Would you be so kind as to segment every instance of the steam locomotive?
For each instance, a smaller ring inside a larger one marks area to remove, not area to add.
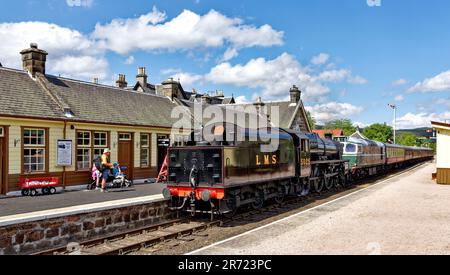
[[[312,191],[318,193],[324,190],[330,190],[339,186],[346,187],[355,179],[380,173],[392,168],[430,159],[435,155],[431,149],[393,145],[369,140],[363,136],[346,138],[342,140],[321,139],[316,133],[305,133],[281,128],[259,129],[243,129],[236,125],[212,124],[198,134],[192,133],[191,140],[195,140],[183,147],[172,147],[168,149],[168,185],[163,191],[164,198],[171,200],[172,210],[183,210],[191,212],[194,216],[197,212],[233,216],[239,207],[248,206],[259,210],[265,202],[272,199],[279,203],[288,195],[306,196]],[[213,133],[213,137],[204,138],[203,133]]]

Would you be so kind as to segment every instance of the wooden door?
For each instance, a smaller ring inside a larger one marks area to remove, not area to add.
[[[5,192],[6,188],[4,188],[3,183],[4,173],[3,160],[4,156],[3,147],[3,138],[0,138],[0,194],[3,194]]]
[[[133,143],[132,138],[128,139],[129,138],[121,139],[119,137],[118,150],[118,161],[121,166],[128,166],[128,170],[124,172],[126,172],[127,176],[131,179],[133,178],[133,165],[134,167],[133,158]]]

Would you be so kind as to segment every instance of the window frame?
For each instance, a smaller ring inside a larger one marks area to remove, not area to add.
[[[140,133],[140,168],[150,168],[152,163],[151,162],[151,146],[152,134],[150,133]],[[142,153],[143,149],[147,149],[147,165],[143,165],[142,160]],[[144,135],[148,137],[147,141],[147,145],[143,145],[142,142],[142,136],[144,136]]]
[[[97,130],[93,130],[77,129],[75,132],[75,171],[86,172],[86,171],[90,171],[92,167],[92,163],[91,163],[94,158],[95,152],[95,150],[103,150],[107,148],[110,148],[111,139],[110,138],[110,133],[109,131]],[[81,149],[89,149],[89,157],[90,163],[88,167],[89,168],[79,168],[78,163],[78,150]],[[83,132],[91,134],[90,135],[90,141],[89,145],[79,145],[78,142],[78,134]],[[97,133],[106,134],[106,145],[95,145],[95,134]]]
[[[1,126],[0,127],[0,137],[4,137],[5,133],[5,127]]]
[[[49,129],[50,128],[46,127],[21,126],[21,131],[21,174],[24,175],[43,174],[47,174],[49,171]],[[41,171],[33,171],[31,172],[25,171],[25,157],[24,153],[25,149],[43,149],[44,151],[44,169]],[[42,145],[34,145],[32,144],[26,145],[24,136],[25,130],[43,130],[44,132],[44,144]]]
[[[121,141],[132,141],[132,134],[130,133],[118,133],[118,140]],[[126,138],[120,136],[122,136],[125,135],[130,136]]]

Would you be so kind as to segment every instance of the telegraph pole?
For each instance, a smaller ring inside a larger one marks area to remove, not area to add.
[[[396,144],[396,116],[397,106],[393,104],[388,104],[388,106],[394,110],[394,122],[393,126],[394,134],[394,144]]]

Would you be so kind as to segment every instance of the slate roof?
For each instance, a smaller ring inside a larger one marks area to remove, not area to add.
[[[172,102],[169,98],[152,94],[131,91],[114,87],[79,81],[47,75],[39,77],[51,93],[69,107],[74,116],[70,118],[66,117],[62,108],[46,91],[39,83],[39,80],[33,80],[26,72],[0,68],[0,114],[16,116],[29,116],[39,118],[67,119],[71,121],[83,121],[113,124],[160,127],[171,127],[178,119],[171,119],[172,109],[178,105]]]
[[[64,112],[59,107],[39,86],[26,72],[0,67],[0,115],[46,118],[56,119],[64,117]]]
[[[185,117],[191,124],[193,119],[194,102],[189,100],[181,100],[174,97],[174,102],[168,97],[152,93],[135,91],[109,86],[48,75],[37,74],[36,79],[32,79],[27,72],[0,67],[0,115],[55,119],[73,121],[111,124],[170,128],[180,118],[171,118],[171,114],[174,107],[183,106],[186,113]],[[266,107],[278,106],[280,111],[280,125],[273,124],[274,127],[290,128],[297,113],[301,111],[302,103],[296,105],[288,102],[277,102],[265,103]],[[246,104],[220,104],[211,106],[217,106],[221,108],[230,108],[234,106],[241,106],[245,108]],[[70,109],[73,116],[68,117],[64,114]],[[246,115],[246,125],[253,126],[249,124],[250,117]],[[161,90],[162,86],[157,84],[156,89]],[[206,120],[202,123],[205,125],[210,121]]]

